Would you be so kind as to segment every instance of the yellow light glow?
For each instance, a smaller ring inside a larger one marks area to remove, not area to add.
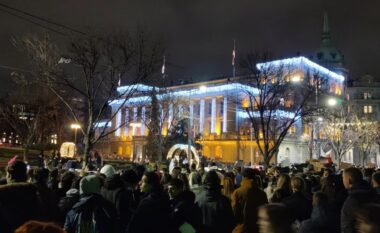
[[[72,124],[70,125],[71,129],[79,129],[82,127],[78,124]]]

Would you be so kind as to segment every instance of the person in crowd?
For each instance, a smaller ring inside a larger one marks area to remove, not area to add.
[[[365,181],[369,184],[371,184],[372,176],[375,171],[373,168],[365,168],[363,173],[363,177],[364,181]]]
[[[330,205],[328,197],[324,192],[318,191],[313,196],[313,208],[311,218],[302,222],[298,233],[321,233],[319,232],[328,233],[332,233],[339,232],[339,218],[337,218],[336,211],[332,209],[335,208]]]
[[[171,172],[172,179],[173,178],[178,178],[178,175],[181,174],[181,168],[177,166],[178,167],[174,167]]]
[[[280,202],[284,199],[288,197],[292,194],[291,187],[291,180],[289,175],[287,174],[280,174],[277,180],[277,185],[276,189],[275,189],[271,199],[271,202]]]
[[[223,196],[224,195],[230,199],[232,198],[232,195],[235,189],[234,179],[234,175],[229,172],[224,176],[224,178],[222,184],[223,188],[222,189]]]
[[[204,226],[204,232],[213,233],[231,233],[235,225],[235,222],[231,206],[230,200],[221,193],[221,189],[220,180],[218,175],[215,171],[211,171],[205,174],[203,184],[203,189],[196,198],[196,202],[200,208],[202,213],[202,223]]]
[[[160,182],[159,178],[155,172],[145,172],[145,173],[140,182],[140,189],[143,195],[139,204],[132,218],[128,227],[128,233],[133,233],[142,232],[146,233],[161,232],[169,232],[170,212],[171,212],[170,203],[168,195],[164,193]]]
[[[33,171],[33,178],[32,182],[33,184],[37,189],[43,204],[45,213],[45,216],[49,217],[47,219],[53,221],[57,220],[59,214],[58,207],[58,202],[57,198],[55,194],[52,190],[48,188],[47,184],[49,176],[49,170],[45,168],[34,168]]]
[[[58,190],[59,186],[59,171],[56,167],[52,167],[54,168],[50,171],[48,180],[47,185],[49,189],[55,192]]]
[[[268,204],[260,207],[258,211],[258,217],[259,233],[294,233],[295,231],[293,230],[292,223],[289,210],[283,204],[279,203],[271,203],[273,204]]]
[[[256,176],[254,170],[250,168],[245,168],[242,174],[243,178],[240,187],[233,192],[232,197],[232,207],[233,211],[237,224],[233,231],[235,233],[246,233],[251,232],[253,233],[258,231],[257,220],[257,215],[259,206],[269,203],[268,202],[265,192],[258,187],[255,181]]]
[[[202,178],[201,177],[201,176],[197,170],[196,168],[196,164],[194,163],[192,163],[190,167],[190,173],[188,179],[189,177],[189,181],[190,189],[194,184],[194,183],[198,184],[200,183]]]
[[[65,233],[67,232],[54,223],[50,222],[30,221],[28,221],[16,229],[14,233]]]
[[[378,172],[374,173],[373,173],[371,181],[371,184],[377,195],[380,195],[380,173]]]
[[[133,213],[137,206],[140,200],[140,193],[138,189],[138,182],[139,184],[138,176],[135,171],[131,169],[126,169],[128,170],[123,171],[121,175],[121,178],[124,184],[125,189],[127,190],[130,195],[129,201],[129,205]]]
[[[202,216],[201,212],[199,208],[195,203],[195,195],[191,191],[185,190],[185,186],[182,180],[174,178],[169,183],[168,191],[171,201],[171,208],[172,206],[171,215],[171,223],[174,232],[180,232],[180,230],[186,227],[192,229],[196,232],[200,232],[202,224]]]
[[[21,161],[18,161],[16,157],[15,159],[8,162],[8,166],[6,168],[7,184],[0,186],[0,231],[3,233],[13,233],[15,229],[26,221],[35,219],[39,220],[43,220],[45,216],[44,217],[42,210],[43,206],[37,189],[34,185],[27,183],[27,168],[25,163]]]
[[[132,215],[132,198],[133,196],[130,191],[126,189],[120,175],[115,173],[115,169],[110,165],[105,165],[101,170],[101,174],[103,174],[106,176],[104,185],[101,189],[101,195],[108,201],[112,203],[116,207],[117,213],[118,221],[122,225],[120,225],[122,232],[125,232]]]
[[[100,179],[95,175],[87,175],[80,180],[80,193],[81,197],[78,201],[67,214],[64,229],[69,233],[78,233],[82,232],[95,233],[115,233],[119,231],[119,229],[116,210],[113,204],[107,201],[100,195],[101,185]]]
[[[293,194],[287,198],[283,199],[282,203],[290,210],[292,216],[292,220],[294,221],[298,221],[298,223],[300,223],[304,220],[305,220],[311,217],[310,216],[312,209],[312,202],[304,193],[304,182],[303,178],[298,176],[294,176],[291,180],[291,186]]]
[[[240,187],[241,182],[243,177],[242,176],[241,171],[242,173],[242,170],[240,166],[236,166],[238,167],[235,167],[234,172],[235,170],[235,182],[236,188]]]
[[[367,204],[363,206],[362,207],[356,215],[356,225],[355,227],[358,233],[376,233],[380,232],[380,223],[379,219],[380,213],[380,206],[379,204],[371,203],[372,204]]]
[[[362,205],[372,202],[376,200],[376,195],[367,182],[363,180],[363,175],[360,169],[352,167],[345,169],[343,173],[343,180],[344,186],[348,191],[348,195],[345,201],[341,210],[341,233],[351,233],[355,232],[356,217],[355,215]]]

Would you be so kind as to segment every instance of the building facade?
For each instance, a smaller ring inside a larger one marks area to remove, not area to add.
[[[99,149],[104,153],[110,154],[116,152],[118,156],[122,156],[129,159],[134,159],[146,156],[146,138],[149,132],[149,125],[151,114],[152,95],[148,94],[154,90],[160,107],[160,117],[161,135],[166,136],[172,132],[172,129],[182,118],[190,125],[189,132],[189,139],[202,145],[199,154],[226,162],[233,162],[240,160],[257,164],[263,159],[257,147],[256,141],[252,139],[251,124],[243,109],[244,102],[247,98],[247,94],[253,96],[257,95],[260,91],[254,86],[248,84],[247,77],[237,77],[161,88],[138,84],[133,86],[126,86],[117,88],[120,93],[129,88],[135,88],[135,94],[126,100],[122,99],[110,103],[116,116],[109,127],[116,132],[99,144]],[[262,69],[266,66],[282,66],[297,72],[290,72],[290,76],[277,78],[289,83],[294,79],[309,82],[310,80],[302,80],[308,74],[317,74],[325,77],[328,81],[325,88],[329,95],[342,96],[344,77],[317,64],[304,57],[297,57],[258,64],[257,68]],[[311,132],[309,123],[304,123],[302,119],[298,119],[290,129],[288,135],[282,143],[277,154],[277,162],[285,164],[306,162],[310,157],[310,144]],[[289,111],[280,108],[276,113],[284,116],[293,114]]]

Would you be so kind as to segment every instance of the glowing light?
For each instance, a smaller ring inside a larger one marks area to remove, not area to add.
[[[324,121],[323,120],[323,118],[322,117],[318,117],[317,121],[318,120],[320,122]]]
[[[71,129],[79,129],[82,127],[78,124],[72,124],[70,125]]]
[[[211,94],[215,94],[222,93],[228,91],[237,91],[235,92],[242,91],[248,93],[251,95],[258,95],[260,91],[256,88],[238,83],[231,83],[227,84],[205,87],[207,86],[201,86],[200,88],[194,89],[185,90],[177,91],[166,94],[156,95],[159,100],[172,95],[175,97],[184,97],[193,96],[195,97],[200,95]],[[126,101],[123,99],[114,100],[109,102],[110,105],[119,105],[125,103],[125,105],[140,104],[150,102],[151,98],[148,96],[140,96],[138,97],[134,97],[130,98]],[[127,85],[122,88],[128,87]]]
[[[122,117],[121,111],[118,111],[116,115],[116,126],[114,127],[118,127],[117,128],[115,132],[115,136],[120,136],[121,132],[120,126],[121,124],[121,115]]]
[[[298,75],[294,75],[291,79],[291,81],[296,83],[301,81],[301,77]]]
[[[264,112],[264,116],[270,117],[268,116],[282,118],[287,118],[291,119],[295,117],[295,113],[281,110],[276,110],[276,111],[269,112],[271,111],[266,111]],[[242,118],[249,118],[249,116],[248,112],[244,111],[239,111],[238,114],[239,117]],[[260,117],[260,112],[258,111],[253,111],[255,112],[250,112],[250,115],[256,118],[256,117]]]
[[[116,89],[120,93],[127,93],[135,91],[141,92],[145,92],[152,91],[154,88],[157,91],[159,91],[159,88],[154,86],[152,86],[141,84],[136,84],[134,85],[121,86]]]
[[[331,98],[327,100],[329,101],[327,102],[329,106],[335,106],[337,104],[337,100],[335,98]]]
[[[344,81],[344,77],[343,76],[329,70],[313,62],[306,58],[301,56],[302,57],[290,58],[286,59],[278,60],[262,63],[260,63],[256,65],[259,70],[266,69],[273,67],[286,66],[292,66],[297,67],[304,66],[304,68],[309,68],[314,69],[315,74],[316,73],[320,73],[327,76],[337,80],[340,81]]]
[[[112,122],[108,121],[109,122],[105,121],[103,121],[101,122],[95,123],[95,126],[93,127],[97,128],[110,127],[112,127]]]

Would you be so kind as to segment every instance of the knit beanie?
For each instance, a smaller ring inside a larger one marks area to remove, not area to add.
[[[104,165],[100,171],[100,173],[105,175],[107,179],[108,178],[112,176],[116,173],[116,171],[112,165],[106,164],[108,165]]]
[[[101,185],[99,178],[95,175],[89,175],[84,177],[83,177],[80,182],[80,195],[87,195],[94,194],[98,194],[100,193]]]

